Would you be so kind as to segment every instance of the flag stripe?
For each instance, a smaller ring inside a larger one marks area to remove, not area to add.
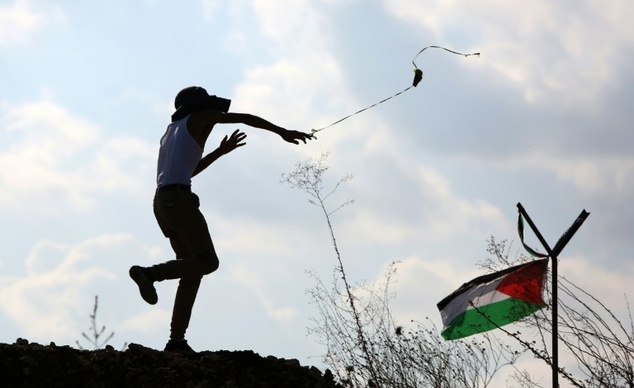
[[[466,310],[451,321],[451,323],[445,327],[441,333],[442,337],[448,340],[453,340],[463,338],[478,333],[488,331],[513,322],[525,317],[545,307],[545,305],[528,302],[514,298],[508,298],[501,301]]]
[[[547,270],[548,260],[537,260],[529,263],[525,266],[504,277],[497,290],[515,298],[522,299],[529,302],[540,304],[544,303],[541,295],[543,287],[544,274]]]
[[[482,303],[487,303],[495,302],[494,298],[494,294],[498,294],[503,297],[509,297],[496,291],[496,289],[502,281],[503,277],[494,281],[476,286],[473,287],[456,296],[444,309],[440,310],[441,315],[444,325],[447,326],[459,315],[463,313],[467,310],[474,307],[472,305],[478,306]]]

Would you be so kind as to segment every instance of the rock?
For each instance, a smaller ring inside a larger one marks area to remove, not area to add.
[[[24,346],[29,344],[28,340],[20,338],[18,338],[15,343],[16,345],[20,346]]]
[[[291,359],[289,360],[284,360],[284,363],[289,366],[295,367],[299,367],[301,366],[299,360],[295,359]]]

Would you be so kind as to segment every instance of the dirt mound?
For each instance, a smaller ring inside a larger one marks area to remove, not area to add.
[[[91,351],[72,348],[68,346],[42,345],[18,339],[15,344],[0,344],[0,386],[5,387],[188,387],[243,388],[255,387],[296,388],[309,387],[324,388],[339,387],[333,381],[332,374],[328,371],[324,374],[316,367],[304,367],[296,360],[279,359],[272,356],[262,357],[252,351],[209,351],[192,354],[168,353],[152,349],[136,344],[130,344],[125,351],[117,351],[109,345],[104,349]]]

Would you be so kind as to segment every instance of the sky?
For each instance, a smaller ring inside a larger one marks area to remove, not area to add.
[[[219,270],[203,280],[187,337],[194,350],[253,350],[263,355],[299,359],[303,365],[320,365],[325,348],[306,332],[318,312],[305,292],[315,284],[308,271],[328,282],[337,261],[323,216],[305,194],[280,183],[282,174],[292,172],[296,163],[328,153],[326,187],[348,173],[355,177],[340,187],[329,204],[356,201],[333,215],[333,228],[351,282],[380,280],[389,262],[399,260],[393,315],[402,322],[428,317],[442,325],[435,304],[465,282],[482,273],[476,264],[487,257],[487,239],[509,240],[511,257],[523,253],[516,231],[517,203],[521,202],[552,246],[583,209],[592,213],[561,255],[560,273],[600,298],[617,313],[625,310],[624,293],[633,294],[634,265],[631,258],[634,184],[634,71],[630,65],[634,50],[633,2],[625,0],[537,1],[533,2],[432,0],[307,0],[169,1],[154,0],[73,2],[28,0],[0,1],[0,325],[0,342],[13,343],[19,336],[40,343],[74,344],[89,329],[94,297],[99,296],[98,322],[116,333],[110,343],[117,348],[130,341],[161,350],[169,337],[169,322],[176,282],[158,283],[159,303],[152,307],[143,302],[126,272],[131,265],[151,265],[174,257],[152,214],[158,144],[173,112],[173,99],[180,88],[203,85],[210,93],[232,99],[231,111],[256,114],[285,128],[310,132],[405,89],[413,80],[413,57],[424,47],[435,44],[465,53],[480,52],[480,57],[463,57],[430,48],[415,60],[425,77],[416,88],[320,132],[317,139],[297,147],[266,131],[240,126],[216,126],[207,144],[207,153],[236,127],[247,132],[247,145],[220,159],[193,180],[221,262]],[[548,382],[548,366],[529,361],[532,373]],[[540,246],[532,234],[529,243]]]

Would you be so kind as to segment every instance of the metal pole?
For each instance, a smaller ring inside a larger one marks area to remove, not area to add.
[[[552,286],[553,309],[552,314],[552,354],[553,352],[552,361],[552,388],[559,388],[558,377],[558,301],[558,268],[557,257],[551,257],[552,273],[552,278],[551,282]]]
[[[551,249],[523,207],[520,202],[517,205],[518,209],[525,219],[551,258],[552,276],[551,281],[552,303],[552,384],[552,388],[559,388],[558,377],[558,311],[557,306],[558,296],[557,287],[558,289],[557,276],[557,258],[553,257]]]
[[[551,259],[552,273],[551,285],[552,299],[552,388],[559,388],[558,379],[558,307],[558,269],[557,257],[561,252],[588,216],[590,214],[584,209],[566,232],[559,239],[552,250],[539,231],[522,205],[518,202],[517,206],[519,211],[525,219],[541,243]]]

